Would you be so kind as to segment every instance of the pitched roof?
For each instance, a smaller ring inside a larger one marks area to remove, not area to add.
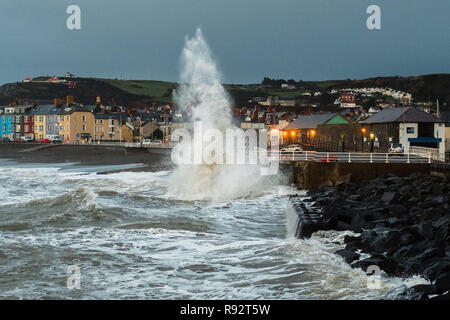
[[[429,123],[444,122],[444,121],[431,114],[425,112],[416,108],[412,107],[404,107],[396,108],[392,107],[390,108],[386,108],[365,120],[360,122],[369,124],[372,123],[389,123],[393,122],[398,123]]]
[[[444,121],[445,121],[447,126],[449,126],[450,124],[450,111],[443,111],[445,112],[440,112],[440,118]]]
[[[327,122],[335,116],[338,115],[335,113],[325,113],[321,114],[314,114],[301,116],[284,128],[287,129],[308,129],[317,128],[318,125],[321,125]]]
[[[105,114],[95,113],[94,115],[95,119],[115,119],[119,120],[121,119],[126,120],[129,116],[128,114],[122,113],[117,113]]]
[[[60,110],[53,105],[38,105],[33,108],[32,109],[30,112],[31,115],[43,115],[58,114]]]

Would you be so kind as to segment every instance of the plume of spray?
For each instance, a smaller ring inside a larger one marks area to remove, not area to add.
[[[174,97],[177,104],[189,117],[191,122],[201,123],[204,130],[212,129],[217,130],[224,134],[226,130],[235,128],[232,119],[231,108],[232,102],[221,82],[221,78],[210,49],[202,35],[202,31],[198,28],[193,38],[186,37],[181,57],[182,70],[180,76],[180,86],[174,93]],[[251,197],[261,193],[267,186],[261,181],[262,177],[257,165],[228,165],[216,163],[179,164],[171,176],[170,191],[174,197],[184,200],[227,200],[245,197]],[[177,144],[175,152],[197,153],[202,151],[190,142],[181,142]]]

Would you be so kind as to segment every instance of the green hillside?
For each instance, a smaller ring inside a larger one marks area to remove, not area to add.
[[[51,101],[55,98],[63,98],[68,95],[74,96],[76,101],[85,104],[94,104],[98,95],[104,103],[115,103],[132,106],[141,105],[146,105],[153,102],[160,103],[173,103],[172,92],[177,87],[178,83],[150,80],[127,80],[92,78],[77,78],[75,88],[70,88],[65,85],[46,82],[35,82],[25,83],[21,82],[9,83],[0,86],[0,105],[8,104],[18,98],[36,102]],[[246,106],[253,97],[266,97],[270,95],[284,97],[301,97],[302,93],[319,91],[323,92],[333,88],[383,87],[387,87],[411,93],[416,101],[434,101],[438,98],[443,103],[450,105],[450,74],[436,74],[413,77],[381,77],[356,80],[301,81],[288,80],[298,88],[294,90],[281,89],[281,83],[286,83],[286,80],[265,78],[262,84],[226,84],[225,87],[237,106]],[[39,77],[41,81],[47,77]]]

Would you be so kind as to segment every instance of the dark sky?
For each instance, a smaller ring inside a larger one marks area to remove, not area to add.
[[[88,76],[133,79],[153,79],[174,81],[178,80],[179,58],[185,35],[193,35],[197,26],[201,26],[205,36],[219,62],[219,67],[226,83],[259,83],[265,76],[298,80],[351,79],[388,75],[415,75],[433,73],[450,73],[450,0],[220,0],[26,0],[0,0],[0,13],[1,46],[0,55],[0,83],[17,81],[40,75],[60,75],[68,71],[80,76]],[[81,7],[82,30],[68,30],[66,26],[66,7],[74,3]],[[366,26],[367,7],[372,4],[380,5],[382,12],[382,30],[368,30]]]

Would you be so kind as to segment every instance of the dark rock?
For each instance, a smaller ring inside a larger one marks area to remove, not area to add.
[[[393,256],[394,260],[399,261],[403,260],[404,258],[407,254],[413,247],[411,244],[410,246],[402,247],[398,249],[394,254],[393,252],[392,258]]]
[[[431,190],[432,194],[437,195],[441,195],[443,193],[441,185],[437,183],[435,183],[431,186]]]
[[[399,246],[401,238],[401,233],[398,231],[392,231],[388,233],[385,242],[385,246],[389,248],[396,248]]]
[[[413,258],[411,258],[399,264],[404,274],[408,276],[412,275],[416,275],[420,273],[422,269],[423,264],[419,261]]]
[[[400,217],[404,215],[408,212],[408,210],[404,205],[398,204],[393,204],[388,207],[389,211],[393,216]]]
[[[444,204],[444,197],[442,196],[437,196],[433,197],[427,197],[424,202],[426,205],[433,206],[439,206],[443,204]]]
[[[402,236],[400,238],[400,246],[404,246],[409,245],[411,244],[417,240],[417,236],[416,235],[407,233],[408,234],[402,234]]]
[[[335,254],[339,255],[344,258],[345,261],[350,264],[351,263],[354,261],[359,259],[360,255],[357,253],[351,250],[346,249],[343,249],[336,251]]]
[[[353,263],[351,266],[354,268],[360,268],[364,271],[366,272],[368,267],[374,265],[378,266],[381,270],[381,265],[382,265],[384,261],[384,257],[382,256],[371,256],[373,257],[363,259]]]
[[[396,192],[384,192],[380,200],[386,204],[391,204],[394,200],[396,197]]]
[[[361,196],[357,194],[352,194],[354,195],[350,195],[348,198],[349,200],[354,201],[359,201],[361,200]]]
[[[437,248],[433,247],[431,247],[418,255],[415,257],[416,259],[422,261],[426,261],[434,257],[438,257],[439,253],[439,251]]]
[[[408,184],[403,186],[402,186],[399,191],[400,194],[405,195],[410,193],[413,189],[414,188],[410,185]]]
[[[431,263],[423,272],[424,276],[431,280],[435,280],[439,275],[447,272],[450,271],[450,259],[448,258],[439,258],[441,259],[436,259],[435,262]]]
[[[422,216],[422,220],[427,221],[431,220],[435,220],[439,218],[440,217],[440,213],[434,208],[428,208],[424,210],[423,211]]]
[[[437,293],[443,293],[449,290],[450,288],[450,272],[448,272],[440,275],[436,278],[435,285]]]
[[[360,242],[361,240],[362,239],[358,236],[354,237],[355,236],[346,235],[344,238],[344,243],[356,242]]]
[[[406,294],[410,300],[427,300],[429,295],[433,295],[435,292],[435,288],[433,285],[421,284],[420,285],[416,285],[412,287],[407,289]]]
[[[418,228],[419,234],[421,236],[425,239],[433,239],[434,235],[433,227],[431,222],[424,222],[420,224]]]
[[[450,292],[447,293],[442,295],[440,295],[430,298],[430,300],[450,300]]]
[[[342,221],[338,221],[336,225],[336,228],[341,231],[352,230],[352,229],[351,225]]]

